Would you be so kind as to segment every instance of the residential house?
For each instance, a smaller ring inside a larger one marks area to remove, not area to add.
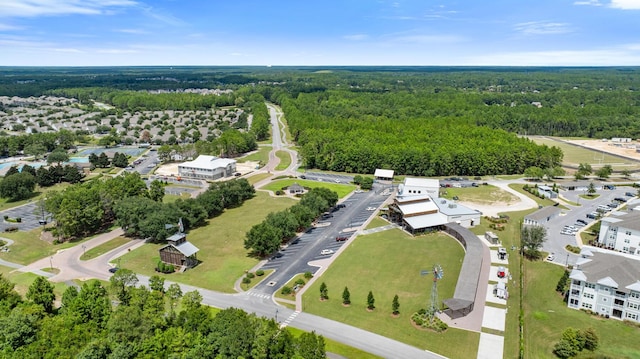
[[[602,218],[598,241],[600,245],[606,248],[634,255],[640,255],[640,211],[633,210],[620,216],[607,216]]]

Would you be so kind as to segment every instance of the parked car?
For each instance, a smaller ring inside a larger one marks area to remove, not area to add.
[[[306,179],[306,176],[304,175],[300,175],[299,178],[302,179]]]
[[[619,202],[623,203],[627,201],[625,198],[620,197],[616,197],[615,199],[614,197],[614,200]]]
[[[586,214],[586,218],[591,219],[597,219],[599,215],[600,214],[596,212],[593,212]]]
[[[348,239],[348,237],[344,236],[338,236],[334,239],[338,242],[343,241],[347,241]]]
[[[631,192],[627,192],[626,191],[625,196],[632,197],[636,196],[635,195],[635,194]]]
[[[334,251],[330,249],[324,249],[319,253],[322,255],[329,255],[334,253]]]
[[[575,221],[583,225],[587,225],[588,223],[587,221],[580,219],[578,219]]]
[[[110,269],[109,267],[109,272],[111,273],[115,273],[120,269],[117,267],[111,267]]]
[[[369,211],[375,211],[376,209],[376,207],[367,207],[366,210]]]
[[[555,255],[552,253],[548,255],[546,259],[546,260],[551,262],[552,261],[555,259]]]

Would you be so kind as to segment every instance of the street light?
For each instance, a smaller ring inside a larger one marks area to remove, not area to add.
[[[82,247],[83,251],[83,256],[86,255],[86,247],[83,243]]]
[[[275,321],[278,322],[278,310],[276,307],[275,316]]]
[[[53,257],[50,257],[50,269],[53,269],[52,262]]]
[[[568,268],[568,265],[569,253],[567,253],[566,258],[566,260],[565,267]]]

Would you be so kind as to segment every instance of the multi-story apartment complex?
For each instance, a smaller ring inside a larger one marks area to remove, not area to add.
[[[571,282],[568,297],[568,307],[575,309],[586,309],[610,318],[640,322],[640,257],[632,255],[620,253],[590,246],[583,246],[581,255],[570,275]]]
[[[622,252],[636,255],[640,255],[640,211],[633,211],[619,216],[608,216],[603,218],[601,222],[601,227],[598,239],[599,243],[606,248]]]

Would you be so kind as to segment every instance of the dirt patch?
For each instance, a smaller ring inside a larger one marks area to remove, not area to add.
[[[56,239],[52,234],[50,231],[42,231],[40,237],[40,239],[49,243],[49,244],[53,244],[54,240]]]
[[[575,144],[596,150],[618,155],[620,155],[635,159],[636,160],[640,160],[640,153],[635,150],[640,147],[640,143],[634,141],[626,143],[616,142],[597,140],[566,140],[567,143]]]

